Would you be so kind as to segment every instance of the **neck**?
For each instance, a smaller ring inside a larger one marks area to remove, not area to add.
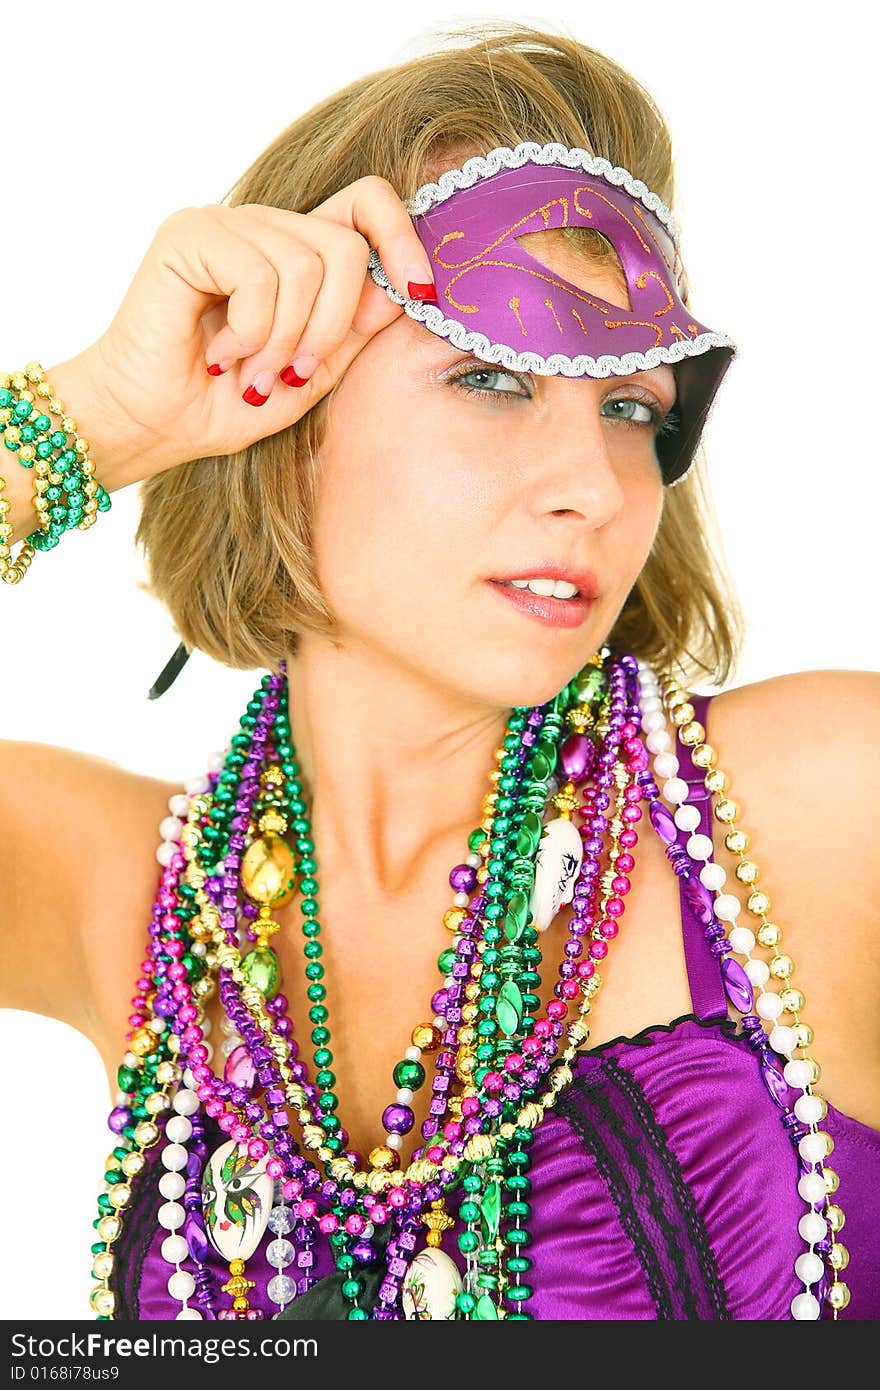
[[[491,706],[390,662],[373,649],[338,646],[306,633],[287,664],[291,731],[311,816],[312,830],[321,872],[327,881],[341,873],[384,896],[402,892],[416,882],[425,855],[460,836],[462,858],[467,834],[480,823],[482,799],[492,788],[487,775],[497,764],[493,753],[504,737],[510,710]]]

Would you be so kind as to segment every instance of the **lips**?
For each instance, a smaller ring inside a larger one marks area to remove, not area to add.
[[[524,564],[516,571],[493,576],[491,581],[497,584],[508,584],[515,579],[542,578],[565,581],[575,586],[578,591],[577,597],[586,600],[593,600],[599,596],[599,584],[596,574],[591,570],[574,565],[561,564],[557,562],[539,562],[535,564]],[[519,592],[531,592],[524,589]],[[574,600],[564,600],[570,602]]]
[[[511,607],[547,626],[559,628],[575,628],[581,625],[592,610],[593,601],[582,596],[565,599],[536,595],[531,590],[508,587],[499,581],[489,580],[486,586]]]

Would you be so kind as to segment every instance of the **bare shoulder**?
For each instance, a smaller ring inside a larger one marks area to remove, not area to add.
[[[782,802],[789,815],[805,829],[803,817],[815,818],[814,829],[826,845],[835,833],[844,834],[850,862],[854,851],[865,850],[862,875],[874,874],[873,883],[880,884],[880,857],[869,853],[880,828],[880,801],[876,794],[879,766],[873,734],[880,720],[880,673],[861,670],[819,669],[780,675],[715,695],[709,710],[713,742],[719,742],[722,764],[725,746],[748,771],[752,786]]]
[[[169,799],[183,790],[182,781],[170,782],[115,768],[115,775],[107,774],[105,785],[107,795],[113,798],[114,832],[101,855],[94,858],[82,882],[82,955],[90,973],[91,992],[95,1003],[92,1038],[112,1073],[122,1053],[137,982],[150,939],[149,931],[154,901],[163,870],[155,854],[161,840],[160,824],[169,813]]]
[[[880,1128],[880,923],[876,903],[880,885],[878,765],[874,734],[880,719],[880,673],[828,669],[787,674],[726,691],[714,697],[707,712],[707,738],[730,782],[726,794],[737,806],[736,826],[750,837],[746,857],[759,867],[758,886],[770,897],[769,919],[782,929],[785,952],[795,960],[795,983],[807,998],[802,1019],[815,1031],[817,1057],[823,1070],[822,1094],[842,1110]],[[716,856],[734,882],[739,858],[724,847],[725,826],[715,824]],[[742,917],[740,922],[754,927],[756,921]]]
[[[722,711],[725,724],[742,722],[748,725],[755,716],[764,720],[771,731],[785,734],[792,719],[812,726],[812,742],[820,741],[822,747],[843,751],[850,745],[862,744],[867,730],[864,722],[880,715],[880,672],[843,669],[817,669],[785,674],[731,689],[714,697],[711,708],[714,718]]]
[[[147,938],[151,904],[161,870],[155,856],[161,818],[168,813],[168,797],[181,790],[181,785],[142,775],[94,754],[35,742],[0,741],[3,776],[0,811],[8,853],[2,855],[5,919],[2,934],[2,1004],[56,1017],[78,1029],[103,1052],[112,1034],[121,1048],[131,998]]]

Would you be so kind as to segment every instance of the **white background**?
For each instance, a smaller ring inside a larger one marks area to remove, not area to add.
[[[260,150],[312,103],[358,76],[421,52],[434,24],[503,16],[566,32],[627,66],[657,99],[673,131],[677,173],[676,207],[694,309],[703,323],[728,331],[741,348],[716,401],[706,438],[710,477],[728,559],[747,613],[749,640],[735,686],[803,668],[876,668],[877,424],[877,281],[874,251],[874,43],[862,27],[871,10],[855,3],[710,6],[702,0],[557,7],[539,13],[509,5],[447,11],[440,6],[400,4],[311,8],[268,0],[255,7],[216,0],[132,7],[92,1],[71,6],[43,2],[6,56],[0,99],[5,152],[0,357],[4,369],[63,361],[104,330],[159,223],[176,207],[218,201]],[[68,536],[51,555],[37,556],[24,584],[0,592],[0,736],[81,748],[158,777],[186,780],[226,741],[261,673],[230,672],[195,654],[169,695],[154,703],[144,697],[178,641],[163,610],[135,587],[141,572],[133,544],[138,492],[130,487],[90,532]],[[2,1315],[7,1318],[89,1317],[91,1219],[109,1138],[104,1073],[92,1044],[64,1024],[9,1010],[0,1014],[0,1100],[7,1139],[0,1169],[4,1208]],[[51,807],[47,807],[47,852],[51,852]]]

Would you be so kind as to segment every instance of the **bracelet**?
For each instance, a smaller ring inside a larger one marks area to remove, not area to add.
[[[0,437],[22,466],[34,470],[33,505],[38,528],[27,536],[16,559],[12,561],[8,538],[13,530],[7,519],[10,504],[2,497],[6,484],[0,475],[0,578],[9,585],[21,582],[37,550],[52,550],[67,530],[86,530],[95,523],[98,511],[108,511],[111,506],[110,496],[94,477],[95,466],[89,456],[89,442],[79,436],[76,421],[68,416],[63,402],[56,397],[39,362],[29,362],[22,372],[0,373]],[[34,414],[36,396],[47,403],[40,413]],[[60,423],[53,427],[52,416]]]

